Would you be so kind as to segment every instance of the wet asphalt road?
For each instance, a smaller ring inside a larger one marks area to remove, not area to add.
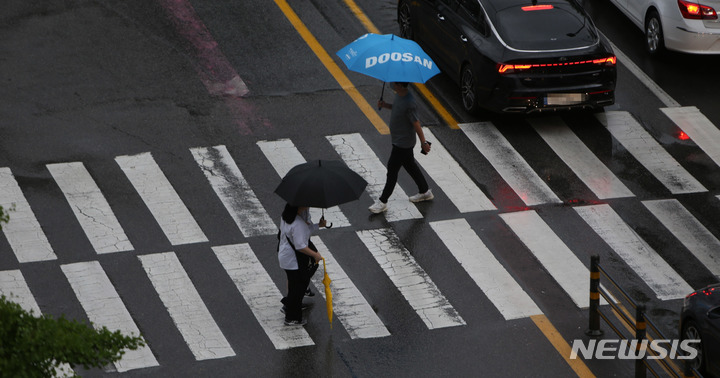
[[[161,366],[130,371],[126,376],[573,376],[573,371],[530,318],[506,321],[433,233],[428,222],[463,217],[534,300],[566,341],[584,337],[588,312],[578,308],[497,215],[528,208],[463,134],[447,127],[427,102],[420,111],[422,120],[497,207],[497,212],[461,213],[442,191],[433,202],[418,206],[424,219],[394,222],[368,215],[370,195],[342,207],[353,227],[323,231],[323,240],[335,253],[390,332],[390,338],[352,340],[338,321],[330,330],[321,304],[311,311],[307,328],[316,346],[276,351],[210,250],[212,246],[249,242],[267,273],[282,288],[284,277],[275,260],[275,236],[243,237],[188,153],[192,147],[226,145],[269,215],[280,214],[283,204],[272,192],[280,178],[255,144],[262,140],[291,139],[307,160],[339,158],[325,136],[359,132],[383,162],[389,156],[388,137],[379,134],[304,42],[277,5],[270,1],[191,2],[207,33],[186,34],[201,24],[174,19],[170,11],[180,9],[181,1],[9,1],[0,20],[0,167],[10,168],[59,258],[54,261],[19,264],[6,238],[0,237],[0,270],[21,269],[42,312],[84,320],[88,319],[58,265],[99,260],[154,353]],[[696,289],[717,280],[653,219],[639,201],[676,197],[714,234],[718,235],[718,166],[692,142],[677,139],[678,128],[657,109],[665,106],[620,63],[615,110],[630,112],[664,148],[708,189],[708,193],[672,196],[627,153],[591,114],[573,113],[562,116],[571,129],[634,193],[635,197],[600,201],[549,148],[522,117],[472,116],[460,111],[456,87],[442,74],[427,85],[460,123],[492,121],[564,203],[532,207],[587,266],[590,254],[599,254],[635,299],[644,303],[665,331],[674,336],[680,300],[660,301],[573,211],[574,206],[608,203],[621,210],[623,218]],[[714,86],[696,76],[717,66],[718,58],[671,54],[662,61],[650,60],[642,50],[642,35],[610,5],[600,1],[584,1],[603,33],[671,96],[684,106],[696,106],[717,126],[720,122]],[[136,257],[168,251],[176,252],[203,300],[237,356],[196,362]],[[424,325],[355,235],[356,231],[390,226],[468,325],[430,330]],[[45,165],[76,161],[85,163],[135,247],[133,252],[96,255]],[[172,246],[113,160],[116,156],[151,152],[211,242]],[[367,30],[341,1],[290,1],[290,6],[330,56]],[[382,32],[397,32],[394,1],[358,1],[358,5]],[[598,360],[585,362],[596,376],[628,376],[628,364]],[[382,85],[377,80],[345,72],[371,105],[375,103]],[[217,85],[237,73],[249,90],[245,96],[219,95]],[[413,187],[408,176],[401,176],[400,185],[410,191]],[[119,375],[95,370],[83,375]],[[379,113],[387,121],[390,112]]]

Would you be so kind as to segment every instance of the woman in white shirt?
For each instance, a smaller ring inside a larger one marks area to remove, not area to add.
[[[302,300],[311,278],[317,268],[317,265],[322,258],[310,241],[310,235],[321,227],[326,227],[326,221],[322,218],[318,224],[313,224],[307,207],[298,207],[287,204],[282,214],[280,225],[280,236],[278,252],[279,266],[286,271],[288,282],[288,294],[281,301],[285,306],[285,325],[303,325],[307,323],[302,317]]]

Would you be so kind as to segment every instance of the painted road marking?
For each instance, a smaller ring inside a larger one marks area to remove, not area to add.
[[[235,356],[235,353],[222,333],[177,257],[173,252],[160,253],[138,256],[148,276],[189,348],[197,360],[216,359]]]
[[[711,273],[720,279],[720,256],[717,251],[720,251],[720,241],[701,223],[676,199],[670,199],[668,200],[662,200],[644,201],[642,202],[654,215],[705,267],[709,269]]]
[[[597,119],[604,124],[613,136],[654,176],[673,194],[694,193],[708,191],[705,187],[680,165],[643,127],[629,112],[613,111],[596,114]]]
[[[528,317],[534,315],[542,314],[542,312],[524,290],[495,257],[471,228],[465,218],[445,221],[431,222],[430,225],[448,249],[506,320]]]
[[[260,141],[256,143],[273,166],[280,177],[284,177],[294,166],[305,163],[306,161],[290,139],[282,139],[274,141]],[[328,224],[333,223],[333,227],[345,227],[350,226],[350,222],[343,213],[338,206],[335,206],[324,210]],[[311,219],[318,220],[322,217],[322,209],[310,208]]]
[[[115,159],[147,206],[171,243],[177,245],[204,242],[208,240],[168,180],[152,157],[150,153],[143,153],[132,156],[120,156]]]
[[[570,129],[559,117],[528,119],[529,122],[546,142],[565,163],[588,187],[598,198],[602,199],[628,197],[633,197],[634,195],[592,152]]]
[[[133,246],[126,235],[110,206],[88,171],[81,162],[50,164],[46,166],[65,196],[74,214],[95,250],[98,254],[133,250]]]
[[[62,270],[91,322],[98,327],[106,327],[112,331],[119,330],[126,335],[140,336],[141,334],[138,328],[98,261],[91,261],[65,265],[61,265]],[[134,350],[126,350],[121,360],[114,363],[118,372],[122,372],[159,365],[148,346],[144,346]]]
[[[442,294],[433,281],[415,260],[407,249],[403,247],[401,242],[392,229],[379,229],[375,230],[357,231],[357,235],[361,239],[383,270],[423,321],[429,329],[458,326],[467,324]]]
[[[526,161],[512,146],[507,140],[491,122],[482,122],[458,125],[461,129],[501,176],[523,201],[526,205],[531,206],[550,203],[563,203],[556,195],[535,172]]]
[[[331,289],[334,309],[334,313],[341,322],[352,339],[363,338],[374,338],[390,336],[389,332],[370,305],[337,262],[325,244],[318,238],[314,238],[314,243],[323,256],[331,282]],[[319,270],[311,279],[321,296],[325,298],[322,269],[322,262]]]
[[[212,247],[212,249],[250,308],[259,323],[272,342],[276,349],[287,349],[315,344],[303,327],[289,327],[284,325],[284,315],[280,312],[281,306],[280,300],[283,296],[266,271],[262,269],[262,265],[248,244],[231,245]]]
[[[33,315],[37,317],[41,316],[41,311],[20,270],[10,270],[8,271],[0,271],[0,295],[4,295],[9,301],[19,304],[24,311],[33,312]]]
[[[571,348],[565,339],[556,329],[545,315],[536,315],[531,317],[533,321],[538,328],[551,343],[555,348],[577,375],[579,378],[591,378],[595,376],[580,358],[570,359],[570,357],[572,350]]]
[[[589,308],[590,281],[588,278],[590,274],[589,270],[534,210],[500,214],[501,218],[513,231],[575,303],[579,308]],[[601,303],[606,303],[603,299]]]
[[[477,211],[498,210],[494,205],[473,181],[452,156],[448,152],[441,143],[426,126],[423,130],[426,140],[432,140],[432,153],[427,155],[417,154],[416,159],[455,205],[461,213]]]
[[[720,166],[720,130],[704,115],[695,107],[689,107],[661,108],[661,111],[667,115],[675,124],[691,138],[693,142],[705,152],[716,164]]]
[[[335,135],[326,137],[330,142],[349,168],[361,175],[368,183],[366,190],[369,195],[376,201],[382,193],[386,179],[387,169],[367,144],[360,134],[354,133],[355,134]],[[423,216],[417,209],[413,203],[409,201],[407,196],[398,183],[393,193],[388,200],[385,214],[387,221],[394,221],[419,218]]]
[[[373,106],[371,106],[355,87],[332,58],[312,34],[285,0],[275,0],[275,2],[286,17],[329,72],[356,104],[378,131],[380,134],[389,134],[389,129],[386,123],[379,115]]]
[[[276,234],[277,228],[272,220],[247,182],[227,149],[223,144],[215,147],[203,148],[192,148],[191,152],[215,192],[245,237]]]
[[[12,208],[10,221],[1,227],[19,263],[53,260],[57,258],[49,242],[22,191],[9,168],[0,168],[0,205],[6,212]]]
[[[622,219],[608,204],[578,207],[573,208],[613,250],[635,271],[656,294],[659,299],[666,300],[682,298],[693,290],[665,260],[664,260],[628,225]]]

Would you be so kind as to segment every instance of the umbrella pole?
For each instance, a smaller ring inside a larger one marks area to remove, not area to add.
[[[383,82],[383,83],[380,99],[378,100],[383,101],[384,94],[385,82]],[[383,108],[379,107],[378,106],[378,110],[380,110]]]

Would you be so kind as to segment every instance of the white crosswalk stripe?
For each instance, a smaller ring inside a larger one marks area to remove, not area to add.
[[[197,360],[215,359],[234,356],[235,353],[217,325],[176,255],[171,252],[138,256],[147,274],[178,329],[184,338],[188,346]]]
[[[432,227],[453,255],[503,316],[507,320],[543,314],[536,304],[494,256],[492,253],[472,230],[465,218],[445,221],[431,222]]]
[[[711,271],[711,273],[720,279],[720,241],[677,200],[672,199],[670,200],[662,200],[644,201],[642,202],[667,229],[707,268]]]
[[[53,260],[57,258],[48,240],[15,178],[9,168],[0,168],[0,205],[7,211],[12,210],[12,216],[10,221],[1,227],[17,259],[20,263]]]
[[[482,122],[470,124],[459,124],[461,129],[483,155],[526,205],[531,206],[549,203],[563,203],[557,196],[535,172],[526,161],[512,146],[493,124],[489,122]]]
[[[528,119],[528,121],[540,135],[543,139],[563,161],[585,184],[598,198],[603,199],[627,197],[633,197],[634,195],[592,152],[569,128],[558,116],[548,118],[538,118]]]
[[[119,330],[125,335],[139,336],[140,332],[138,328],[100,264],[96,261],[91,261],[62,265],[61,268],[91,322],[100,327],[104,326],[112,331]],[[118,372],[124,372],[130,370],[160,365],[147,345],[134,350],[126,350],[122,358],[114,364]]]
[[[666,300],[682,298],[693,290],[664,259],[660,257],[633,229],[629,227],[609,205],[580,206],[574,209],[593,229],[644,281],[655,293],[659,299]]]
[[[403,247],[399,239],[391,229],[357,231],[358,235],[381,267],[420,317],[429,329],[458,326],[467,324],[442,294],[433,281],[415,260],[407,249]]]
[[[389,332],[372,308],[335,259],[321,239],[315,238],[314,243],[324,258],[326,267],[331,277],[331,290],[335,314],[344,326],[351,338],[373,338],[389,336]],[[322,269],[321,266],[312,279],[313,284],[324,299],[325,297]]]
[[[705,187],[689,173],[660,146],[652,137],[635,119],[629,112],[609,111],[595,115],[619,142],[673,194],[693,193],[708,191]]]
[[[37,316],[41,316],[41,311],[30,290],[21,271],[19,270],[10,270],[8,271],[0,271],[0,295],[4,295],[7,299],[20,305],[26,312],[33,312],[33,315]]]
[[[378,199],[382,193],[385,184],[387,169],[367,144],[360,134],[348,134],[344,135],[335,135],[326,137],[331,143],[335,149],[348,166],[363,177],[368,183],[366,190],[374,200]],[[396,221],[409,219],[422,218],[422,214],[418,210],[413,203],[409,202],[407,194],[403,191],[400,185],[396,185],[393,193],[388,200],[387,205],[386,219],[389,221]]]
[[[115,157],[115,160],[124,172],[151,212],[169,240],[174,245],[189,244],[209,241],[160,168],[149,153],[144,153],[136,155]]]
[[[460,166],[451,156],[441,143],[432,133],[429,128],[425,127],[424,132],[426,140],[432,140],[432,153],[427,155],[417,154],[416,159],[442,190],[455,205],[461,213],[470,212],[492,210],[497,210],[495,206],[472,180]]]
[[[306,162],[291,140],[287,139],[282,139],[275,141],[259,141],[257,143],[266,157],[271,163],[280,177],[284,177],[292,167]],[[350,223],[338,206],[334,206],[323,211],[329,223],[332,223],[333,227],[345,227],[350,226]],[[317,220],[321,218],[323,212],[321,209],[311,208],[310,211],[312,219]]]
[[[209,148],[195,148],[191,149],[192,154],[219,198],[235,221],[240,230],[246,237],[275,234],[277,229],[274,223],[245,179],[225,146],[221,145]]]
[[[589,294],[590,290],[589,271],[578,258],[552,230],[535,211],[530,210],[510,213],[500,214],[501,219],[507,224],[563,289],[579,308],[589,308]]]
[[[304,346],[314,345],[313,341],[303,327],[289,327],[284,325],[284,316],[280,311],[281,305],[280,300],[283,296],[266,271],[258,268],[261,264],[248,244],[244,244],[213,247],[212,249],[255,316],[257,320],[272,342],[276,349],[286,349]]]
[[[108,253],[133,250],[133,247],[105,198],[82,162],[69,163],[48,164],[47,168],[62,191],[71,207],[75,215],[97,253]]]
[[[690,137],[692,141],[710,157],[714,161],[716,165],[720,166],[720,130],[704,115],[695,107],[684,107],[662,108],[661,111],[667,116],[683,131]]]

